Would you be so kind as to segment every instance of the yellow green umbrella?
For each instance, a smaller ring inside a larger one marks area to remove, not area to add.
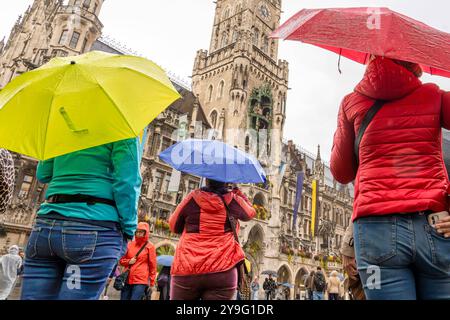
[[[17,77],[0,92],[0,147],[43,160],[76,151],[124,139],[135,137],[160,113],[180,96],[162,69],[151,61],[140,57],[116,55],[96,51],[73,57],[56,58],[39,68]]]

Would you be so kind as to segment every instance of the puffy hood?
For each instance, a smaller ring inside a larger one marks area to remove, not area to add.
[[[211,192],[205,191],[208,189],[204,188],[199,190],[195,190],[193,196],[196,202],[202,209],[206,211],[211,212],[217,211],[217,209],[223,207],[223,203],[220,197],[217,195]]]
[[[421,82],[412,72],[388,58],[377,57],[368,64],[366,71],[362,80],[355,89],[356,92],[377,100],[394,100],[402,98],[409,94],[422,85]]]
[[[145,230],[146,232],[144,236],[139,238],[135,237],[135,241],[138,243],[144,244],[142,243],[147,242],[148,242],[149,238],[149,224],[145,222],[140,222],[138,225],[137,229],[141,230]]]
[[[8,253],[14,255],[18,255],[19,253],[19,247],[17,245],[13,245],[8,249]]]

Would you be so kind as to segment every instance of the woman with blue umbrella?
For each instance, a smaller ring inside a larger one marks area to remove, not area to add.
[[[266,181],[264,172],[257,160],[250,155],[219,141],[201,140],[184,140],[161,153],[160,158],[178,170],[206,178],[206,187],[192,191],[178,206],[170,218],[169,222],[171,231],[181,235],[175,254],[171,272],[172,276],[170,296],[172,300],[233,300],[239,283],[238,274],[244,261],[245,256],[238,239],[239,227],[239,220],[248,221],[254,218],[256,214],[251,202],[247,198],[237,187],[231,188],[230,183],[262,183]]]
[[[157,286],[160,293],[159,300],[170,300],[170,296],[171,266],[173,262],[174,257],[169,255],[162,255],[157,257],[157,264],[163,267],[158,274],[157,279]]]

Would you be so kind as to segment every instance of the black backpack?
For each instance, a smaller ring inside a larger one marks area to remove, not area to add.
[[[314,283],[315,291],[322,292],[325,290],[326,284],[324,275],[321,273],[316,273],[314,277]]]

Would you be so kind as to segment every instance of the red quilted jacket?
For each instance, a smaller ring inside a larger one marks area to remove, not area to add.
[[[224,204],[219,196],[204,189],[199,189],[191,192],[178,206],[170,218],[169,223],[172,232],[182,234],[178,243],[171,271],[172,275],[180,276],[221,272],[229,270],[245,258],[242,248],[235,240],[227,216]],[[237,220],[248,221],[255,217],[256,213],[249,200],[238,189],[223,195],[233,217]],[[239,232],[239,223],[237,223],[237,232]]]
[[[148,241],[149,239],[149,227],[148,223],[140,222],[138,225],[138,229],[146,231],[145,236],[140,238],[136,238],[132,241],[128,243],[126,254],[119,260],[120,265],[130,269],[128,284],[134,285],[139,284],[148,285],[153,286],[155,282],[157,266],[156,253],[154,245]],[[145,243],[146,247],[138,256],[135,263],[130,266],[129,262],[139,251]]]
[[[441,134],[441,128],[450,129],[450,93],[445,93],[433,84],[424,84],[408,70],[389,59],[378,57],[369,64],[363,79],[351,94],[345,97],[340,108],[331,159],[331,170],[336,180],[344,184],[355,181],[355,195],[353,220],[361,217],[431,210],[435,212],[447,210],[447,193],[449,186],[448,177],[443,160]],[[388,101],[374,118],[365,133],[360,144],[359,169],[354,152],[355,136],[365,115],[377,98]]]

